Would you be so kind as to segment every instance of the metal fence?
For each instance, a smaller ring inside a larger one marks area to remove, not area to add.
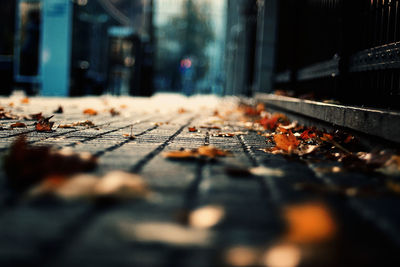
[[[344,103],[349,104],[372,106],[396,109],[400,109],[400,0],[279,0],[277,57],[276,61],[275,88],[293,90],[296,95],[311,94],[317,98],[334,98]]]

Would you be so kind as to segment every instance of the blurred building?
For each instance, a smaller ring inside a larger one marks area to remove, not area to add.
[[[152,95],[153,36],[152,15],[153,11],[152,0],[73,0],[5,0],[8,12],[14,16],[1,16],[2,24],[6,26],[2,33],[14,36],[10,51],[10,41],[6,42],[9,48],[0,46],[0,75],[6,74],[6,69],[10,69],[8,65],[12,65],[12,74],[7,73],[6,77],[14,77],[14,87],[23,88],[28,94],[55,95],[60,96],[98,94],[104,93],[138,95]],[[18,26],[14,30],[13,25]]]
[[[226,78],[225,87],[225,94],[230,95],[251,95],[254,77],[255,55],[255,49],[257,26],[257,1],[253,0],[231,0],[227,2],[227,15],[226,38],[225,63]]]
[[[199,93],[210,93],[221,94],[224,77],[224,60],[225,30],[226,0],[155,0],[155,7],[154,18],[155,24],[155,34],[157,43],[156,48],[156,61],[155,82],[157,90],[162,91],[168,91],[181,92],[188,95]]]
[[[2,1],[2,5],[0,11],[0,25],[2,25],[2,29],[0,31],[0,82],[1,80],[0,93],[2,95],[8,95],[12,91],[13,85],[13,46],[14,42],[15,22],[15,1]]]

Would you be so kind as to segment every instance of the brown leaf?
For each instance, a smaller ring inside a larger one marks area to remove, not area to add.
[[[0,119],[8,120],[12,120],[20,118],[18,116],[13,114],[9,112],[2,112],[4,111],[0,112]]]
[[[164,157],[171,159],[193,159],[197,156],[197,152],[192,150],[180,150],[178,151],[170,151],[163,153]]]
[[[35,125],[35,127],[36,131],[41,132],[51,132],[54,124],[54,122],[50,122],[50,120],[54,115],[47,118],[43,118],[38,121]]]
[[[115,109],[116,108],[111,108],[109,111],[111,115],[112,116],[116,116],[120,115],[120,112]]]
[[[213,146],[202,146],[197,149],[198,156],[199,155],[205,157],[211,158],[220,157],[224,157],[230,155],[230,153],[226,151],[219,149]]]
[[[276,148],[284,151],[290,153],[299,146],[300,142],[293,134],[290,130],[288,134],[277,134],[273,137],[276,144]]]
[[[138,198],[144,198],[149,194],[149,190],[147,185],[144,181],[142,177],[136,174],[128,173],[120,171],[114,171],[108,173],[99,180],[93,189],[96,197],[103,197],[123,199]]]
[[[198,132],[197,128],[195,127],[188,127],[188,131],[191,132]]]
[[[55,113],[60,114],[64,112],[63,109],[64,108],[60,105],[53,113]]]
[[[27,127],[26,124],[19,122],[17,122],[12,124],[11,123],[10,128],[14,129],[12,128],[25,128]]]
[[[30,114],[29,117],[34,120],[39,121],[44,118],[42,114],[42,112],[35,114]]]
[[[270,130],[274,130],[281,124],[285,125],[290,123],[289,119],[286,116],[286,115],[279,113],[274,113],[276,114],[269,115],[265,117],[260,120],[260,123],[265,129]]]
[[[95,110],[90,108],[86,109],[82,112],[85,114],[93,116],[97,115],[99,113]]]
[[[167,158],[172,159],[183,159],[208,158],[213,159],[217,157],[223,157],[231,155],[228,151],[222,150],[212,146],[202,146],[198,148],[190,150],[188,149],[184,149],[177,151],[172,151],[166,152],[162,155]]]
[[[97,164],[97,158],[89,154],[77,154],[62,150],[56,150],[48,146],[28,146],[25,136],[19,136],[11,146],[8,154],[4,159],[4,168],[7,175],[9,185],[16,189],[21,191],[49,176],[66,176],[80,172],[93,170]]]

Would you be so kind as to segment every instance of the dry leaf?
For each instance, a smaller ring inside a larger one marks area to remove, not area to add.
[[[192,150],[181,150],[177,151],[170,151],[163,153],[164,157],[171,159],[192,159],[196,157],[197,156],[197,152]]]
[[[273,137],[276,144],[276,148],[284,151],[290,153],[299,146],[300,142],[293,134],[290,130],[288,133],[289,134],[277,134]]]
[[[111,115],[112,116],[116,116],[120,115],[120,112],[115,109],[116,108],[111,108],[109,111]]]
[[[310,128],[310,129],[305,130],[300,136],[301,139],[306,140],[314,138],[318,137],[317,136],[314,132],[314,129]]]
[[[197,128],[195,127],[188,127],[188,131],[191,132],[198,132]]]
[[[43,118],[38,121],[35,125],[35,127],[36,131],[43,132],[51,132],[54,124],[54,122],[50,122],[50,120],[54,115],[47,118]]]
[[[21,103],[24,104],[28,104],[30,102],[29,98],[25,97],[26,98],[21,99]]]
[[[25,128],[27,127],[26,124],[19,122],[17,122],[12,124],[11,123],[10,128],[14,129],[12,128]]]
[[[75,175],[71,177],[61,176],[51,176],[43,181],[32,189],[28,195],[33,197],[48,194],[54,194],[54,195],[67,200],[82,199],[104,199],[112,200],[146,198],[150,192],[147,185],[141,176],[120,171],[112,171],[101,177],[91,175],[81,174]]]
[[[208,158],[213,159],[217,157],[223,157],[231,155],[230,152],[223,150],[217,148],[213,146],[202,146],[198,148],[190,150],[186,149],[181,150],[177,151],[172,151],[166,152],[162,155],[167,158],[172,159],[187,159],[204,158]]]
[[[63,150],[55,150],[48,146],[28,146],[25,136],[19,136],[11,146],[8,154],[4,159],[4,168],[7,175],[9,185],[18,190],[24,190],[28,187],[47,177],[56,175],[59,176],[64,176],[79,172],[93,170],[97,164],[97,159],[89,154],[76,154]]]
[[[4,111],[0,112],[0,119],[9,120],[19,119],[18,118],[18,116],[13,114],[9,112],[2,112]]]
[[[275,130],[279,125],[283,124],[289,124],[290,122],[286,115],[280,113],[276,113],[269,116],[265,117],[260,120],[260,124],[266,129],[269,130]]]
[[[62,114],[64,111],[63,112],[63,107],[61,105],[52,113]]]
[[[85,114],[93,116],[97,115],[99,113],[95,110],[90,108],[86,109],[82,112]]]
[[[114,171],[108,173],[98,181],[94,187],[94,193],[96,197],[109,197],[121,199],[140,198],[146,197],[149,193],[148,187],[141,176],[134,174],[124,172],[120,171]]]
[[[197,153],[201,156],[212,158],[219,157],[224,157],[229,155],[231,154],[227,151],[219,149],[213,146],[202,146],[197,149]]]

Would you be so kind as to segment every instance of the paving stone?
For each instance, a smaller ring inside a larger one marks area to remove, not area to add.
[[[288,225],[284,218],[287,207],[309,203],[324,203],[334,215],[334,221],[339,230],[338,237],[329,247],[329,252],[338,257],[337,266],[351,263],[352,266],[375,265],[388,259],[395,261],[399,260],[394,252],[400,247],[399,236],[400,215],[397,208],[400,204],[399,195],[365,196],[342,196],[298,190],[295,185],[301,183],[355,187],[370,186],[381,189],[386,185],[377,177],[360,173],[345,173],[321,174],[315,170],[326,163],[305,164],[299,161],[289,161],[282,156],[265,153],[262,149],[270,145],[265,142],[265,138],[254,132],[224,123],[218,118],[212,116],[217,106],[206,103],[205,107],[197,100],[188,98],[184,110],[178,111],[180,107],[159,98],[144,99],[126,98],[84,98],[51,100],[32,97],[32,104],[21,107],[20,114],[32,114],[41,111],[49,115],[61,104],[66,113],[57,115],[52,119],[57,125],[91,119],[97,126],[90,128],[60,129],[47,133],[38,133],[33,130],[33,122],[27,122],[27,129],[0,130],[0,156],[4,158],[10,145],[17,136],[26,133],[29,145],[47,145],[59,148],[68,148],[75,152],[90,152],[98,157],[98,167],[91,174],[101,176],[114,169],[140,174],[152,192],[147,199],[104,203],[84,200],[66,202],[50,198],[33,201],[14,194],[7,186],[4,171],[0,170],[0,266],[221,266],[229,266],[223,256],[227,249],[239,246],[252,247],[261,252],[284,240]],[[177,161],[164,158],[163,152],[182,149],[194,149],[204,145],[211,145],[230,151],[233,156],[211,160],[196,160]],[[201,228],[192,221],[195,213],[207,208],[222,211],[220,218],[206,227]],[[243,171],[257,167],[272,171],[259,175],[234,175],[228,171],[232,166]],[[222,132],[248,132],[232,137],[217,137],[213,135],[220,130],[200,128],[210,122],[214,126],[222,126]],[[100,112],[97,116],[86,116],[81,111],[91,106]],[[119,108],[121,115],[112,117],[107,110],[127,104],[127,109]],[[196,126],[199,132],[189,132],[188,126]],[[2,121],[5,128],[14,121]],[[131,139],[125,135],[132,133],[136,138]],[[336,266],[332,263],[324,262],[324,266]],[[357,255],[368,253],[363,259]]]

